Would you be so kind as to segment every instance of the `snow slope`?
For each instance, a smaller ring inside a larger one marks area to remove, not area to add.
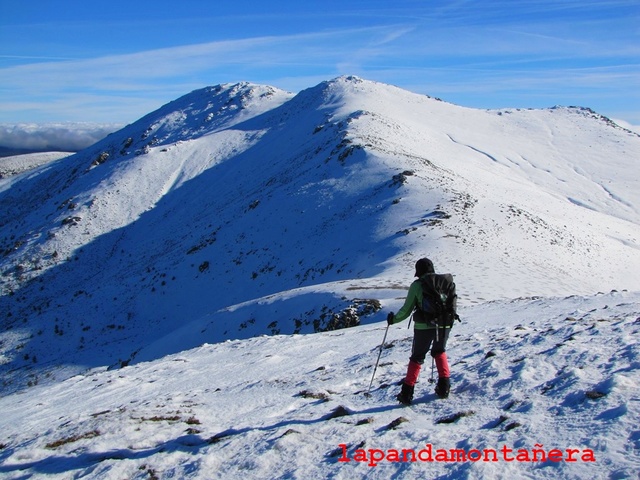
[[[406,367],[412,335],[402,324],[390,328],[369,399],[365,395],[385,330],[382,323],[311,335],[264,336],[205,345],[157,360],[110,371],[101,368],[49,385],[0,398],[0,477],[5,478],[90,478],[94,479],[201,478],[301,478],[428,478],[447,479],[526,478],[533,479],[636,478],[640,468],[640,361],[640,294],[614,292],[587,297],[539,298],[487,302],[462,309],[463,323],[455,325],[448,349],[452,367],[452,393],[447,401],[434,398],[427,364],[416,387],[417,403],[402,408],[393,400]],[[425,453],[414,462],[393,461],[393,451],[426,449],[430,444],[434,461]],[[398,308],[399,300],[387,306]]]
[[[40,153],[31,153],[0,158],[0,178],[15,175],[66,157],[71,154],[67,152],[44,152]]]
[[[376,322],[385,317],[375,303],[403,295],[415,260],[428,254],[438,270],[455,273],[463,304],[523,296],[585,294],[640,286],[640,267],[637,160],[640,156],[640,137],[585,108],[485,111],[469,109],[354,77],[340,77],[294,95],[271,87],[245,83],[204,88],[183,96],[80,153],[0,181],[1,310],[5,313],[0,350],[4,383],[12,389],[56,374],[59,378],[100,365],[116,366],[155,354],[175,353],[166,343],[177,330],[192,338],[191,346],[266,333],[306,333],[326,329],[334,317],[343,318],[355,309],[362,322]],[[274,313],[253,307],[280,295]]]

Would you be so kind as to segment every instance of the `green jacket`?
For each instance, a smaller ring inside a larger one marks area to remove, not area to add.
[[[422,303],[423,295],[421,281],[418,279],[411,284],[403,306],[394,316],[393,323],[399,323],[405,320],[415,311],[415,316],[421,316],[422,313],[419,307]],[[421,321],[421,317],[418,321],[414,321],[414,329],[419,330],[434,329],[435,325]]]
[[[409,288],[409,291],[402,307],[393,317],[393,323],[399,323],[408,318],[415,310],[417,315],[421,315],[422,313],[418,308],[422,303],[422,285],[420,285],[420,280],[415,280]],[[426,330],[430,328],[435,328],[433,325],[422,322],[413,322],[414,329],[419,330]]]

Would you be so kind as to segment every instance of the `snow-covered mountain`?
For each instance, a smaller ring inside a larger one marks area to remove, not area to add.
[[[328,476],[387,478],[407,471],[418,476],[423,466],[396,464],[380,469],[340,461],[339,442],[348,445],[349,456],[363,444],[380,449],[433,437],[450,448],[485,448],[499,443],[594,448],[602,463],[528,465],[468,463],[435,469],[442,478],[484,478],[493,475],[581,478],[589,471],[620,478],[637,468],[638,438],[638,347],[637,340],[640,281],[640,136],[585,108],[474,110],[354,77],[340,77],[296,94],[248,83],[210,87],[187,94],[79,153],[0,180],[0,316],[0,363],[4,438],[0,437],[0,471],[15,479],[23,472],[68,476],[70,472],[103,478],[172,476],[227,479],[252,470],[257,478]],[[455,274],[464,319],[450,348],[455,372],[452,400],[396,412],[393,388],[383,388],[403,375],[411,331],[397,329],[385,357],[371,404],[360,404],[382,336],[378,322],[399,308],[412,278],[414,262],[429,255],[438,270]],[[444,415],[474,410],[475,414],[446,431],[434,421]],[[344,406],[348,420],[327,419],[329,407]],[[384,428],[401,414],[412,427]],[[604,435],[621,428],[620,440],[607,447]],[[306,336],[292,336],[357,325],[361,327]],[[600,422],[572,424],[589,413]],[[299,457],[301,468],[283,461]],[[592,389],[604,399],[591,401]]]
[[[640,137],[585,109],[478,111],[353,77],[341,77],[293,95],[275,88],[244,83],[202,89],[175,100],[85,151],[1,182],[0,203],[3,336],[1,347],[5,384],[30,374],[32,383],[64,364],[70,373],[92,366],[114,365],[176,352],[175,334],[184,339],[179,348],[270,333],[307,333],[354,321],[352,311],[366,323],[382,320],[381,305],[405,294],[415,260],[427,254],[439,270],[455,273],[463,304],[520,296],[587,294],[621,288],[640,289],[640,176],[636,175],[640,153]]]

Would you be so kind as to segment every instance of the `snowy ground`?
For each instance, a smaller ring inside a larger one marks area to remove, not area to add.
[[[0,476],[7,478],[422,478],[636,478],[640,467],[639,387],[640,273],[640,136],[585,108],[472,110],[354,77],[341,77],[296,94],[245,83],[204,88],[179,98],[82,152],[0,180]],[[418,257],[432,257],[437,271],[454,273],[464,322],[456,326],[449,347],[454,386],[449,400],[435,400],[426,364],[413,407],[400,408],[394,399],[409,356],[412,332],[401,325],[390,329],[370,398],[364,396],[384,333],[386,312],[400,308]],[[311,334],[354,312],[362,326],[328,333]],[[423,451],[417,462],[394,461],[394,451]]]
[[[44,152],[42,153],[35,153],[11,156],[10,157],[0,158],[0,178],[19,174],[50,163],[54,161],[72,155],[68,152]]]
[[[399,407],[394,398],[405,370],[413,332],[404,323],[390,328],[370,397],[365,396],[385,329],[384,323],[320,334],[261,337],[203,346],[148,363],[143,363],[114,371],[95,370],[54,385],[38,387],[0,399],[0,476],[10,479],[29,478],[299,478],[434,478],[443,479],[528,478],[535,479],[636,478],[640,468],[640,343],[640,293],[616,292],[588,297],[540,298],[490,302],[462,310],[463,323],[456,325],[449,346],[453,387],[449,400],[437,400],[429,383],[430,365],[425,365],[417,390],[417,402],[410,407]],[[397,461],[393,451],[415,450],[417,461]]]

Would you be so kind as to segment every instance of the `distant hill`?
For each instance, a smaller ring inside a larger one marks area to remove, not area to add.
[[[32,153],[3,157],[5,158],[0,158],[0,178],[19,174],[37,167],[41,166],[70,155],[72,153],[66,152],[44,152],[40,153]]]

